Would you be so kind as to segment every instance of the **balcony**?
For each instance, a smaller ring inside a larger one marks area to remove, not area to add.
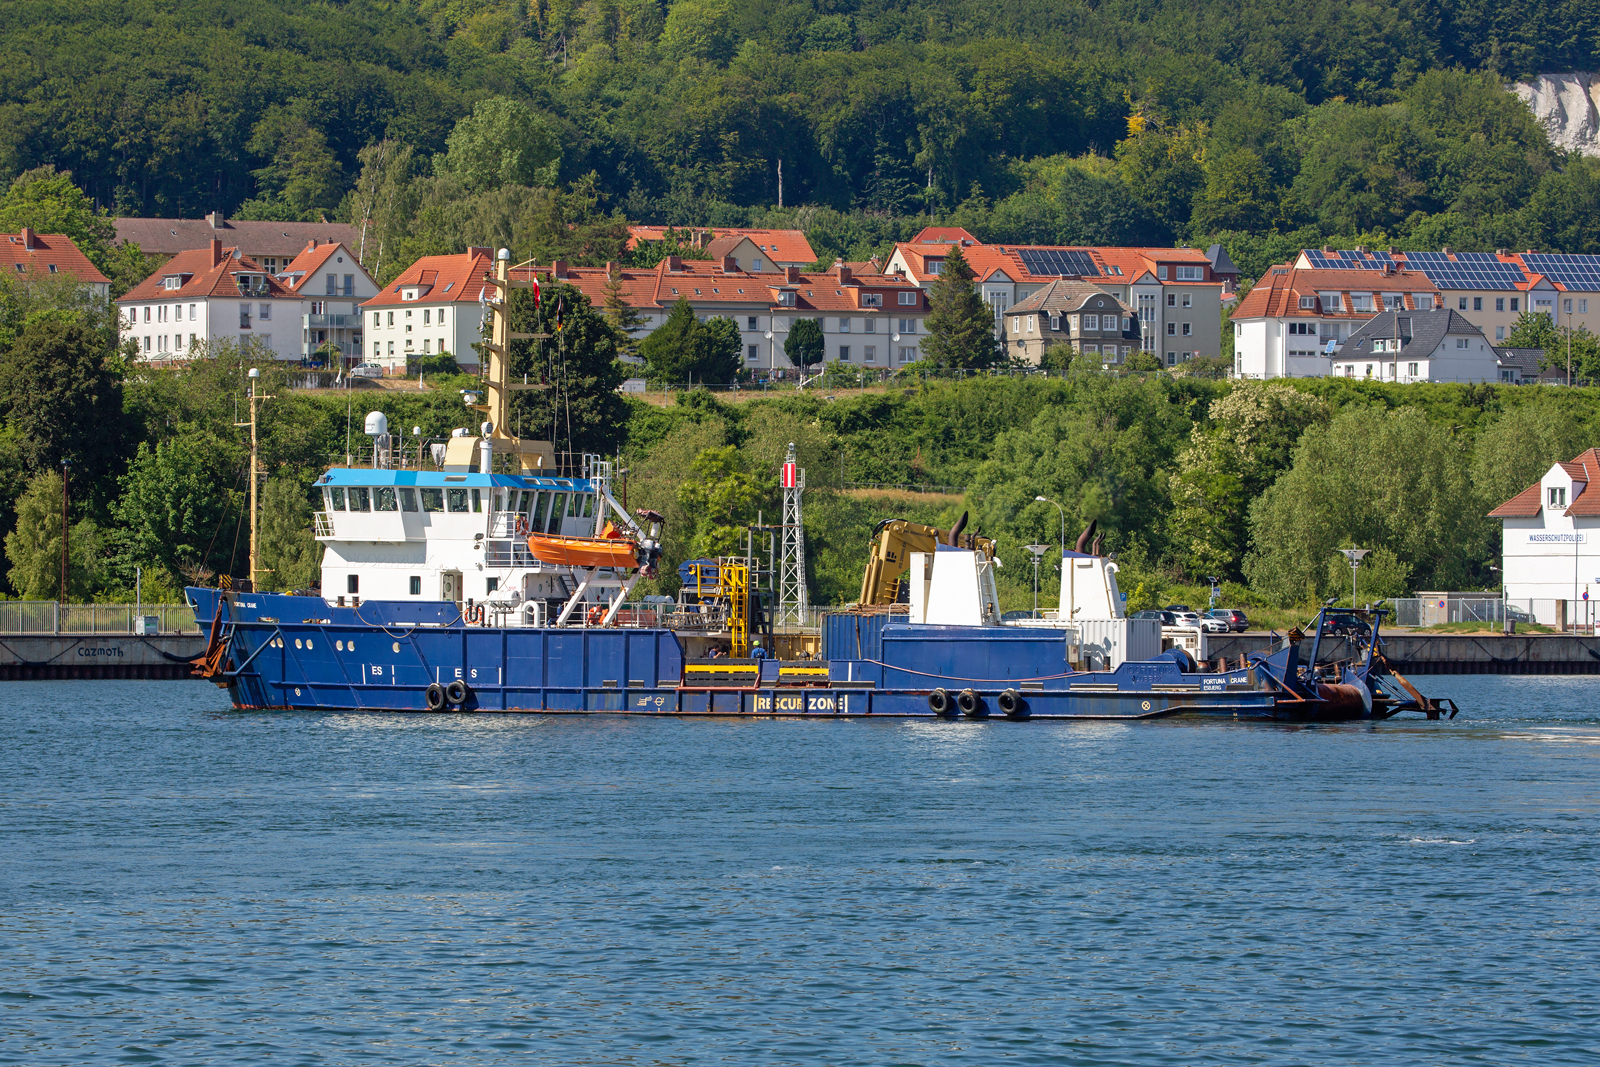
[[[315,315],[309,314],[302,316],[302,324],[304,328],[316,327],[327,328],[360,329],[363,324],[363,315]]]
[[[361,344],[334,341],[316,342],[307,341],[302,343],[302,357],[309,359],[328,349],[335,349],[343,359],[358,358],[363,354]]]

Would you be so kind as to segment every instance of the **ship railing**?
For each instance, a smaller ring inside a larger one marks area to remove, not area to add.
[[[525,541],[515,540],[489,540],[485,550],[485,566],[502,568],[525,567],[532,567],[538,562],[529,549]]]
[[[376,449],[372,438],[363,437],[351,440],[349,449],[326,454],[326,466],[361,469],[374,467],[375,453],[379,459],[378,469],[438,471],[443,469],[449,436],[412,435],[409,427],[401,427],[398,422],[392,424],[388,442]],[[600,459],[593,454],[574,452],[556,452],[554,466],[539,472],[546,477],[584,479],[601,474]],[[521,468],[516,458],[508,452],[496,452],[493,473],[518,474]],[[475,471],[479,460],[476,450],[471,461]]]
[[[314,536],[318,538],[332,538],[334,534],[333,522],[331,513],[323,511],[313,512]]]
[[[152,636],[158,634],[195,634],[200,632],[192,609],[184,605],[142,604],[62,604],[52,601],[0,601],[0,634],[84,634],[133,635],[142,631]],[[139,626],[139,619],[156,621]]]

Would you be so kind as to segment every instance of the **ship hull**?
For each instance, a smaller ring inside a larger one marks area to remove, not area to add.
[[[373,604],[333,608],[319,598],[189,591],[199,619],[219,644],[217,684],[225,687],[235,708],[328,711],[662,715],[668,716],[1129,721],[1183,716],[1305,722],[1364,716],[1289,700],[1249,669],[1213,674],[1183,674],[1170,659],[1125,664],[1116,671],[1061,671],[1044,678],[981,678],[941,673],[905,685],[905,674],[887,669],[870,678],[870,664],[857,660],[791,665],[775,661],[685,661],[677,636],[668,629],[507,627],[465,626],[453,604]],[[429,707],[429,686],[448,687],[455,681],[465,687],[462,699],[442,709]],[[945,711],[936,714],[934,694],[941,689],[949,696]],[[968,694],[965,711],[956,698]],[[785,675],[807,679],[793,685]]]

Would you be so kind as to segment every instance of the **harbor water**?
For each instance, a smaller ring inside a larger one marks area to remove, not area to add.
[[[0,714],[0,1062],[11,1064],[1141,1064],[1589,1064],[1600,1061],[1600,821],[1600,684],[1590,677],[1460,677],[1427,680],[1466,709],[1458,720],[1301,727],[1195,722],[1051,724],[240,713],[213,687],[191,682],[12,682]]]

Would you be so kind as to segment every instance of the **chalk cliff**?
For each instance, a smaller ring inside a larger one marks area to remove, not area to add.
[[[1600,87],[1600,76],[1586,71],[1541,75],[1531,83],[1517,83],[1509,87],[1545,126],[1553,142],[1558,146],[1587,155],[1600,155]]]

